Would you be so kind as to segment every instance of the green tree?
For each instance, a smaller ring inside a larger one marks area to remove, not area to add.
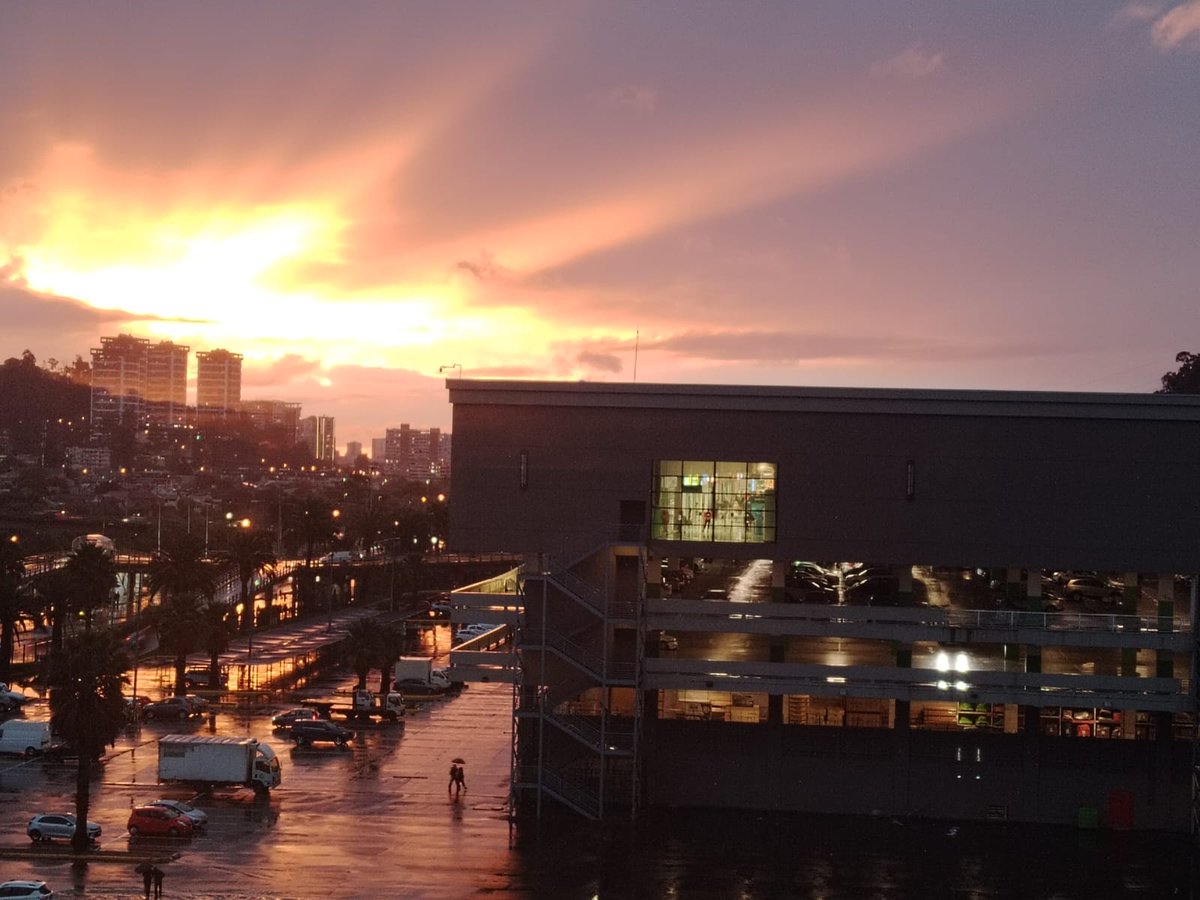
[[[150,598],[158,596],[161,600],[153,615],[161,646],[173,657],[175,672],[175,695],[186,694],[185,674],[187,656],[201,645],[205,624],[204,607],[213,600],[217,585],[214,565],[203,558],[203,542],[186,533],[175,537],[153,556],[149,567],[147,581]]]
[[[86,825],[90,807],[90,784],[93,765],[107,744],[114,742],[124,722],[124,702],[122,688],[130,662],[116,635],[107,629],[75,634],[61,649],[52,651],[48,660],[47,677],[52,728],[78,752],[76,780],[75,814],[77,826],[71,845],[78,851],[86,850],[88,842]]]
[[[209,661],[208,674],[208,685],[211,690],[222,685],[220,655],[228,649],[233,631],[230,619],[230,610],[227,604],[209,603],[200,612],[202,648],[208,656]]]
[[[377,630],[381,658],[379,663],[382,675],[381,692],[386,695],[393,688],[392,677],[396,663],[403,654],[407,638],[407,625],[401,621],[386,624]]]
[[[1164,374],[1161,379],[1162,387],[1157,393],[1178,393],[1195,394],[1200,393],[1200,354],[1195,354],[1184,351],[1177,354],[1176,358],[1179,368],[1175,371]]]
[[[63,647],[65,621],[69,608],[70,588],[67,569],[59,567],[34,575],[34,591],[38,609],[51,626],[51,650],[58,650]]]

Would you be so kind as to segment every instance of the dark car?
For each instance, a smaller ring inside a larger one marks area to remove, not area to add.
[[[836,587],[820,579],[797,577],[789,579],[784,594],[785,602],[828,603],[838,603],[838,591]]]
[[[846,586],[845,595],[847,602],[854,604],[870,604],[893,603],[899,594],[899,579],[891,575],[874,574],[865,576]]]
[[[175,696],[163,699],[146,704],[141,713],[142,719],[148,721],[158,719],[184,719],[196,714],[196,708],[188,698]]]
[[[318,720],[322,717],[316,709],[305,707],[297,707],[275,714],[272,718],[272,727],[277,728],[290,728],[297,723]]]
[[[1063,597],[1067,600],[1082,600],[1086,603],[1094,603],[1098,601],[1108,604],[1117,603],[1122,598],[1122,589],[1116,587],[1101,578],[1093,576],[1082,576],[1069,579],[1063,587]]]
[[[322,742],[335,744],[340,747],[344,747],[355,736],[355,732],[329,720],[313,720],[309,721],[297,721],[291,728],[291,737],[297,746],[309,746],[314,743]]]

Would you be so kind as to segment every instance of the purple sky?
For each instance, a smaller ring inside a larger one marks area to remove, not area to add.
[[[1059,4],[626,2],[359,3],[17,2],[0,3],[0,305],[5,324],[0,354],[71,360],[118,330],[245,354],[244,397],[302,401],[306,413],[336,416],[339,445],[380,435],[389,425],[450,425],[441,365],[468,376],[632,381],[636,381],[1151,392],[1180,350],[1196,351],[1200,255],[1200,1]]]

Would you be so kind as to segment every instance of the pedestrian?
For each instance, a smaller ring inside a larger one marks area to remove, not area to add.
[[[456,763],[452,763],[449,771],[448,794],[450,793],[458,781],[459,775],[459,768]]]
[[[155,865],[151,870],[151,874],[153,879],[154,893],[155,900],[162,898],[162,889],[164,876],[164,872]]]
[[[145,900],[149,900],[150,896],[152,879],[151,868],[148,866],[143,865],[140,869],[143,876],[144,886],[144,894]]]
[[[466,791],[465,778],[465,773],[463,768],[460,764],[455,767],[456,771],[454,776],[454,780],[456,784],[456,790],[455,794],[457,798],[460,791]]]

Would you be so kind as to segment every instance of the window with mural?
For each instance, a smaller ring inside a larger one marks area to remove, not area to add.
[[[776,465],[766,462],[660,460],[655,463],[651,526],[652,538],[660,540],[701,541],[743,543],[770,543],[775,541],[776,491]]]

